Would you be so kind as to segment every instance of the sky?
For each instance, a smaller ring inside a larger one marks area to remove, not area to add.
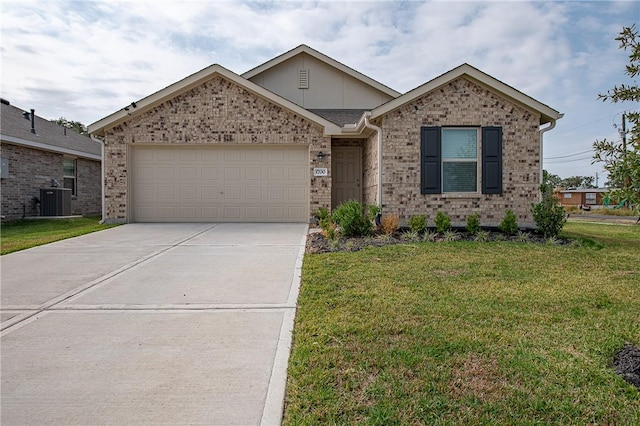
[[[397,91],[406,92],[466,62],[564,114],[554,129],[544,135],[543,168],[562,177],[599,175],[600,187],[607,179],[601,163],[592,164],[592,143],[597,139],[618,140],[623,111],[637,109],[639,105],[602,102],[597,96],[622,83],[638,85],[624,73],[630,58],[615,39],[623,27],[640,22],[640,1],[533,1],[350,1],[283,2],[279,1],[179,1],[155,0],[123,1],[3,0],[0,4],[0,26],[1,96],[25,111],[34,107],[37,115],[51,120],[61,117],[89,124],[216,62],[239,75],[303,43]]]

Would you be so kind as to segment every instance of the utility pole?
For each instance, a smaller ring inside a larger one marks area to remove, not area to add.
[[[598,188],[599,188],[599,176],[597,172],[596,171],[595,178],[595,187]]]

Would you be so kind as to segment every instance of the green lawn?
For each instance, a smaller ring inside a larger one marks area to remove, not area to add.
[[[57,219],[19,220],[1,224],[0,232],[0,246],[2,255],[48,243],[89,233],[115,226],[116,225],[103,225],[99,224],[100,217],[84,217],[86,218]]]
[[[640,226],[601,225],[569,222],[564,229],[567,235],[588,239],[580,247],[498,242],[421,243],[369,249],[353,253],[335,253],[305,256],[300,297],[289,369],[284,418],[284,425],[351,424],[400,425],[423,424],[565,424],[640,425],[640,392],[616,375],[610,367],[614,352],[626,342],[640,343]]]

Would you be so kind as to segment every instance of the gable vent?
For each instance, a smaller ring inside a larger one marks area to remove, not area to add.
[[[299,69],[299,71],[298,75],[299,79],[298,83],[299,89],[308,89],[309,87],[309,70],[307,69]]]

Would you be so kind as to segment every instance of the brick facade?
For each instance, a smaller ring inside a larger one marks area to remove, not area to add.
[[[126,222],[130,216],[128,209],[128,171],[130,149],[139,144],[151,145],[164,144],[178,145],[221,144],[231,145],[254,144],[283,144],[296,145],[301,144],[309,146],[309,158],[310,216],[320,207],[330,207],[331,195],[330,177],[313,177],[312,168],[317,167],[327,167],[331,177],[331,137],[325,137],[321,126],[251,93],[229,80],[217,76],[209,80],[105,132],[105,216],[108,222]],[[320,150],[326,155],[321,161],[316,156]]]
[[[40,189],[50,187],[53,178],[63,185],[63,163],[64,155],[60,154],[2,142],[1,155],[9,161],[9,177],[1,179],[1,214],[8,220],[40,215],[39,204],[34,200],[40,197]],[[100,180],[101,168],[100,161],[77,158],[77,195],[73,197],[71,202],[72,214],[77,215],[85,215],[100,214],[101,208],[101,195]]]
[[[500,223],[507,209],[514,210],[520,226],[532,226],[531,205],[539,201],[540,167],[540,154],[539,131],[540,115],[510,101],[488,88],[467,78],[461,77],[381,117],[376,121],[383,131],[383,213],[397,215],[405,222],[413,215],[426,214],[431,225],[438,210],[448,213],[455,225],[464,225],[467,215],[478,213],[482,225],[493,226]],[[503,193],[499,195],[483,194],[479,193],[470,195],[449,194],[423,195],[420,190],[420,130],[422,126],[503,126]],[[375,147],[374,138],[365,145],[373,151]],[[365,189],[365,200],[369,201],[371,197]],[[376,155],[372,152],[364,155]]]

